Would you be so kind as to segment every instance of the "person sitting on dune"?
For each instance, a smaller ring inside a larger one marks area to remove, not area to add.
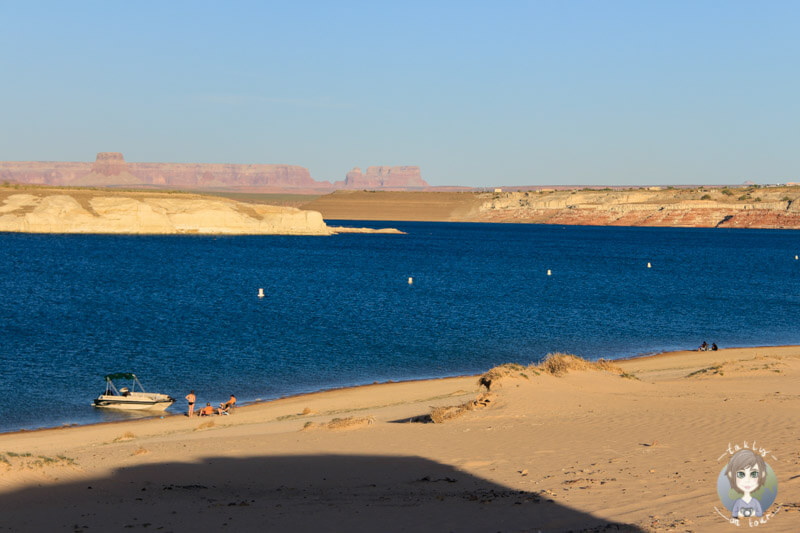
[[[211,406],[210,402],[207,402],[206,406],[199,411],[198,415],[201,416],[209,416],[213,415],[214,411],[213,407]]]

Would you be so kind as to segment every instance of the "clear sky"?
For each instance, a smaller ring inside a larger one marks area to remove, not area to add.
[[[133,162],[285,163],[306,166],[316,180],[340,180],[354,166],[419,164],[424,179],[434,185],[606,184],[761,183],[800,181],[800,2],[762,1],[454,1],[184,2],[172,1],[24,2],[0,0],[0,160],[92,161],[97,151],[118,151]]]

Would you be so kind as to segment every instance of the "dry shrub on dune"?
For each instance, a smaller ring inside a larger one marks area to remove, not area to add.
[[[491,385],[506,377],[522,377],[528,379],[530,375],[538,375],[544,373],[556,376],[563,376],[571,370],[581,371],[590,370],[596,370],[609,372],[619,375],[624,375],[623,369],[604,358],[593,362],[571,354],[559,353],[549,353],[541,363],[524,366],[513,363],[504,364],[493,368],[481,376],[478,381],[479,385],[491,390]]]
[[[135,434],[129,431],[126,432],[116,437],[113,441],[114,442],[122,442],[132,440],[136,438]]]
[[[433,408],[429,416],[432,423],[441,423],[459,417],[467,412],[485,407],[493,400],[493,395],[489,393],[485,393],[475,399],[460,405]]]
[[[544,361],[538,365],[538,368],[545,372],[555,376],[560,376],[565,374],[572,370],[596,370],[605,371],[621,375],[623,371],[620,367],[604,359],[600,359],[593,362],[571,354],[557,353],[552,353],[547,355]]]
[[[347,429],[355,429],[357,428],[371,425],[375,423],[375,418],[371,416],[366,417],[357,417],[335,418],[326,423],[314,423],[310,421],[304,425],[303,430],[318,429],[340,430]]]
[[[368,417],[358,417],[336,418],[327,423],[327,429],[344,429],[369,425],[372,425],[375,421],[374,417],[370,416]]]
[[[492,368],[480,377],[478,382],[480,386],[484,386],[490,391],[492,383],[497,381],[503,377],[516,376],[528,378],[528,372],[538,376],[540,372],[532,364],[527,367],[514,363],[508,363]]]

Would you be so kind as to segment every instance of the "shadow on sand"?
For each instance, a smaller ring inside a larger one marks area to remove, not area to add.
[[[23,531],[125,531],[194,532],[217,531],[401,532],[623,531],[638,532],[638,527],[608,522],[557,503],[538,493],[513,490],[439,463],[416,457],[329,455],[310,455],[240,458],[208,458],[199,463],[155,463],[120,469],[107,477],[32,487],[0,495],[0,530]]]

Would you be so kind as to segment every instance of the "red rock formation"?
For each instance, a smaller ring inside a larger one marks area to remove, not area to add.
[[[354,167],[351,171],[346,174],[345,180],[342,186],[346,188],[356,188],[359,184],[363,183],[363,178],[361,169],[358,167]],[[337,184],[342,182],[336,182]]]
[[[104,186],[113,185],[164,186],[176,188],[201,189],[207,188],[247,190],[251,192],[285,190],[283,189],[322,192],[339,188],[400,189],[428,187],[427,183],[421,178],[419,166],[377,166],[369,167],[364,175],[358,167],[347,173],[346,180],[334,183],[313,180],[307,168],[293,165],[245,164],[151,163],[127,163],[122,154],[117,152],[102,152],[97,154],[94,164],[78,162],[0,162],[0,181],[53,185],[87,185]]]
[[[332,187],[329,182],[313,180],[307,168],[290,165],[266,165],[170,163],[127,163],[120,152],[98,153],[94,164],[78,162],[0,162],[0,181],[23,183],[55,185],[117,185],[121,184],[166,186],[180,188],[247,188],[252,191],[263,189],[299,189],[326,190]]]
[[[396,166],[392,167],[384,166],[372,166],[367,168],[366,174],[362,174],[361,169],[357,167],[347,173],[344,185],[345,188],[367,189],[380,188],[406,189],[411,188],[419,188],[428,187],[428,185],[421,177],[419,166]]]
[[[150,184],[163,184],[175,187],[206,188],[213,187],[264,187],[287,188],[327,188],[331,185],[313,180],[305,167],[286,165],[268,165],[169,163],[128,163],[130,173],[143,179]]]
[[[92,164],[79,162],[0,162],[0,182],[8,182],[51,185],[66,185],[72,183],[78,178],[91,172]]]
[[[100,175],[111,176],[128,172],[128,167],[121,153],[115,152],[102,152],[97,154],[95,163],[92,166],[92,172]]]

